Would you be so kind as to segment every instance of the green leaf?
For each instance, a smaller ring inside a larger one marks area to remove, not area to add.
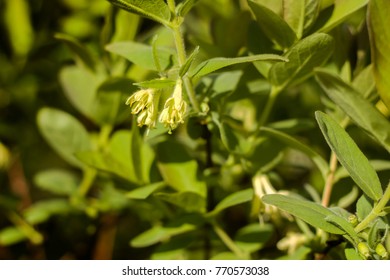
[[[150,1],[138,0],[107,0],[116,6],[117,6],[129,12],[131,12],[150,19],[158,22],[165,25],[169,25],[171,14],[169,8],[163,0],[154,0]]]
[[[27,239],[27,237],[25,233],[20,229],[15,227],[7,227],[0,230],[0,245],[5,246],[9,246],[18,243]]]
[[[198,164],[187,152],[181,144],[170,141],[166,141],[157,145],[157,153],[158,167],[163,178],[166,183],[175,189],[180,192],[187,191],[196,193],[203,197],[206,197],[206,183],[198,177]]]
[[[347,19],[347,18],[355,12],[367,5],[368,1],[370,0],[343,0],[341,1],[335,1],[335,6],[332,14],[328,21],[326,23],[318,32],[326,32],[330,30]]]
[[[88,133],[84,127],[79,121],[69,114],[59,110],[50,108],[43,108],[38,112],[37,121],[40,131],[45,139],[58,154],[69,163],[76,166],[83,166],[74,156],[76,152],[91,150],[92,148]]]
[[[147,88],[162,89],[175,86],[176,82],[175,80],[167,79],[163,79],[157,78],[159,79],[154,79],[137,83],[135,83],[133,84],[142,88]]]
[[[109,44],[105,47],[107,51],[121,56],[125,58],[135,64],[143,68],[151,70],[158,71],[153,54],[153,50],[151,46],[139,43],[133,42],[117,42]],[[174,62],[173,59],[175,52],[171,49],[163,47],[157,47],[158,60],[163,70],[167,69],[168,67],[173,65]]]
[[[262,224],[256,223],[254,224],[250,224],[238,230],[235,236],[234,241],[237,246],[243,251],[250,253],[252,253],[262,249],[272,236],[274,232],[273,226],[269,224]]]
[[[76,56],[76,61],[80,62],[88,68],[93,71],[97,70],[96,69],[96,63],[94,58],[90,52],[89,52],[85,46],[80,43],[74,38],[73,37],[66,34],[56,33],[54,37],[59,40],[66,44],[69,48]]]
[[[64,199],[50,199],[52,200],[47,200],[34,203],[33,205],[25,210],[23,214],[27,222],[34,225],[37,224],[42,223],[46,221],[53,215],[62,215],[70,213],[73,210],[68,200]]]
[[[280,131],[265,127],[261,127],[261,131],[270,136],[277,139],[282,142],[291,147],[301,151],[308,155],[317,166],[321,173],[324,179],[327,175],[329,170],[328,163],[324,160],[322,156],[308,146],[288,135]]]
[[[390,17],[389,19],[390,7],[389,2],[385,0],[370,0],[368,7],[368,23],[370,38],[373,67],[376,84],[379,94],[386,105],[390,109],[390,82],[389,78],[390,72],[390,61],[387,54],[390,52],[390,31],[388,27],[390,26]]]
[[[313,74],[313,69],[321,65],[329,58],[333,51],[334,45],[332,37],[326,34],[317,33],[305,38],[294,45],[284,56],[289,60],[285,63],[275,63],[270,70],[269,75],[270,82],[274,85],[280,88],[284,88],[289,85],[298,83]]]
[[[380,242],[380,229],[378,221],[378,219],[371,227],[369,231],[368,236],[367,243],[370,248],[375,249],[376,245]]]
[[[355,248],[347,248],[344,250],[345,254],[347,260],[363,260],[363,259],[360,255],[356,250]]]
[[[347,84],[336,76],[323,70],[316,70],[316,77],[322,87],[330,98],[359,126],[376,138],[379,143],[390,152],[390,123],[378,110]]]
[[[188,212],[195,212],[204,213],[206,210],[206,203],[205,198],[196,193],[187,191],[186,192],[170,193],[157,193],[155,196],[181,208],[185,211]]]
[[[222,252],[218,253],[211,258],[211,260],[242,260],[242,258],[241,258],[232,252]]]
[[[95,120],[95,111],[94,104],[98,88],[101,85],[105,78],[103,75],[97,74],[92,72],[87,69],[81,67],[73,66],[67,66],[61,70],[59,77],[61,85],[67,97],[74,107],[90,119]]]
[[[299,198],[277,194],[272,194],[270,195],[266,195],[262,197],[263,202],[269,204],[273,205],[301,219],[314,227],[319,228],[330,233],[337,234],[344,234],[344,231],[338,227],[326,221],[326,217],[334,215],[334,212],[316,203]]]
[[[179,16],[183,17],[196,5],[199,0],[185,0],[177,5],[176,12]]]
[[[361,221],[369,215],[373,208],[372,203],[368,197],[364,195],[362,195],[358,200],[356,206],[356,213],[359,221]]]
[[[169,238],[188,232],[195,230],[199,227],[202,222],[198,216],[190,215],[186,215],[174,220],[170,223],[165,226],[156,226],[142,233],[131,240],[130,245],[133,247],[140,248],[150,246],[162,241],[168,240]]]
[[[318,15],[320,6],[320,0],[283,0],[283,16],[285,20],[290,26],[294,31],[298,39],[302,38],[304,31],[310,28],[315,21]]]
[[[78,187],[79,179],[75,174],[66,170],[58,169],[51,169],[40,172],[34,178],[34,183],[40,188],[47,191],[60,195],[70,195],[74,193]]]
[[[357,234],[354,230],[353,226],[345,219],[344,218],[334,214],[326,217],[325,220],[337,226],[345,232],[352,240],[355,246],[356,245],[357,245],[359,241],[359,238]]]
[[[186,61],[181,67],[179,71],[179,76],[182,77],[187,73],[194,60],[199,52],[199,46],[197,46],[191,54]]]
[[[364,193],[374,200],[378,200],[382,197],[383,193],[379,179],[375,171],[368,160],[345,130],[335,121],[327,115],[321,112],[317,111],[316,116],[317,121],[328,144],[335,153],[340,162],[348,171],[351,177]]]
[[[238,205],[247,202],[251,201],[253,198],[253,189],[247,189],[239,191],[238,191],[226,197],[216,205],[216,206],[210,213],[209,211],[209,215],[216,215],[226,209],[230,207]]]
[[[294,32],[288,24],[278,15],[276,13],[265,6],[253,0],[248,0],[248,3],[253,12],[260,27],[267,36],[272,41],[283,49],[287,49],[295,42],[297,38]]]
[[[288,60],[282,56],[271,54],[261,54],[259,55],[248,56],[244,57],[230,58],[219,57],[210,59],[202,62],[196,68],[191,71],[189,75],[193,78],[197,78],[201,77],[218,70],[229,66],[242,63],[246,63],[260,61],[282,61],[286,62]]]
[[[164,182],[157,182],[159,183],[155,183],[137,188],[125,194],[126,197],[130,199],[138,199],[142,200],[147,198],[156,191],[166,186],[166,183]]]

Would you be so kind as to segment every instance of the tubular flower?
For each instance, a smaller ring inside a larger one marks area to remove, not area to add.
[[[164,108],[159,117],[159,120],[164,126],[169,128],[169,132],[171,135],[171,131],[177,127],[179,123],[184,123],[184,116],[186,112],[187,108],[187,103],[183,100],[182,95],[182,81],[180,78],[176,83],[174,91],[171,97],[167,99],[165,103]]]
[[[132,114],[138,114],[137,120],[138,126],[146,125],[150,128],[156,127],[155,126],[157,118],[157,113],[159,94],[155,89],[141,89],[133,94],[127,99],[126,104],[130,106]]]

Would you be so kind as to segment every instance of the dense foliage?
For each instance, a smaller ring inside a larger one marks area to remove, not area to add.
[[[390,31],[390,7],[386,0],[181,0],[51,0],[0,0],[1,15],[0,90],[0,259],[378,259],[387,259],[390,247],[389,226],[390,124],[389,119],[390,97]]]

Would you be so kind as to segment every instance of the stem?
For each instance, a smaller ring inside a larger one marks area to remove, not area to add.
[[[228,235],[218,224],[214,223],[212,225],[214,230],[219,237],[226,246],[235,254],[240,258],[245,259],[249,258],[248,257],[247,254],[240,249]]]
[[[168,5],[172,13],[174,14],[174,18],[171,22],[171,28],[173,32],[178,59],[179,65],[180,67],[185,64],[187,59],[184,40],[183,35],[181,31],[181,26],[183,19],[175,15],[175,8],[176,8],[174,0],[168,0]],[[193,86],[191,81],[187,75],[184,75],[183,80],[186,91],[189,99],[193,107],[196,112],[200,112],[200,107],[197,101]]]
[[[332,151],[330,159],[330,162],[329,167],[330,165],[328,176],[327,176],[325,185],[322,198],[322,204],[324,207],[328,207],[333,187],[335,175],[335,173],[337,169],[338,162],[336,154]]]
[[[17,214],[14,212],[10,212],[8,216],[10,220],[14,223],[16,227],[22,231],[29,239],[33,244],[41,244],[43,240],[43,236],[38,232],[28,223],[21,217]]]
[[[383,196],[380,201],[376,204],[369,214],[369,215],[366,216],[364,220],[359,223],[355,228],[355,232],[359,232],[363,230],[375,219],[380,215],[383,209],[386,205],[390,199],[390,185],[389,183],[383,195]]]
[[[272,86],[271,91],[264,109],[258,124],[259,129],[266,123],[268,119],[273,106],[278,95],[281,91],[281,88],[277,87],[273,87]]]

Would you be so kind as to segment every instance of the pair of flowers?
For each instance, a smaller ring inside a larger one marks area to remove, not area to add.
[[[131,107],[131,114],[138,115],[137,120],[138,125],[141,126],[145,125],[153,129],[156,125],[157,120],[169,129],[169,133],[177,127],[180,123],[184,123],[184,117],[187,110],[187,103],[183,100],[182,91],[182,80],[178,79],[172,94],[165,102],[163,110],[159,113],[159,103],[161,94],[161,90],[152,88],[142,89],[136,92],[127,99],[126,104]]]

